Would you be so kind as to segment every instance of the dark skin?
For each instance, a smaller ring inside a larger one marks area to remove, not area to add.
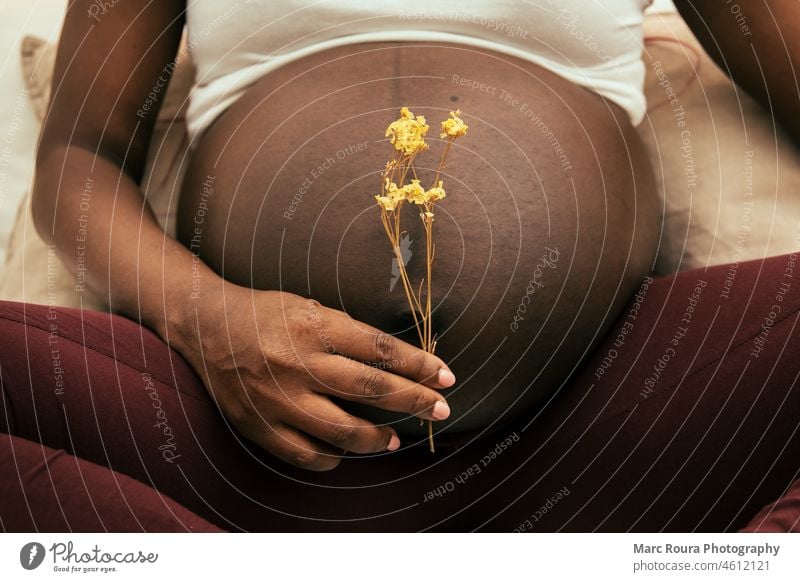
[[[332,469],[339,463],[342,449],[365,454],[399,446],[395,431],[351,416],[334,405],[325,393],[335,392],[339,397],[431,419],[448,415],[433,406],[445,400],[435,389],[451,385],[456,379],[441,360],[364,324],[359,326],[344,314],[288,292],[257,292],[226,282],[200,262],[195,273],[191,252],[161,231],[139,188],[155,110],[144,121],[136,114],[177,50],[184,21],[185,2],[126,2],[117,4],[97,23],[86,15],[91,1],[70,2],[53,80],[53,94],[38,153],[34,205],[35,220],[43,237],[57,245],[64,263],[74,268],[78,264],[76,238],[81,213],[89,227],[85,245],[88,287],[109,301],[110,307],[156,331],[194,366],[225,415],[245,436],[289,463],[312,470]],[[87,179],[93,180],[93,196],[89,210],[78,207]],[[329,354],[315,329],[322,327],[341,353]],[[193,282],[200,282],[199,301],[189,301]],[[359,362],[390,362],[392,372]]]
[[[165,236],[142,195],[139,184],[158,103],[154,104],[143,118],[137,114],[175,56],[184,22],[185,1],[120,2],[96,21],[88,16],[91,0],[76,0],[69,3],[53,81],[53,94],[38,150],[33,212],[39,234],[56,246],[65,264],[76,271],[81,252],[89,289],[107,299],[112,309],[148,326],[186,358],[200,376],[223,413],[243,435],[289,463],[312,470],[330,470],[339,463],[342,450],[366,454],[398,447],[396,432],[347,413],[329,399],[330,395],[427,419],[447,417],[447,407],[435,416],[434,405],[446,402],[438,389],[449,387],[456,381],[444,362],[396,338],[309,299],[282,291],[256,291],[225,281],[172,238]],[[742,3],[753,33],[745,37],[727,6],[712,2],[675,2],[710,53],[729,70],[738,83],[769,107],[796,139],[800,134],[798,93],[792,72],[800,59],[797,1],[771,2],[769,12],[761,1]],[[80,204],[88,178],[93,181],[90,209]],[[89,224],[85,243],[75,241],[81,222]],[[331,343],[339,353],[326,351]]]
[[[731,11],[731,5],[713,0],[675,0],[675,5],[710,56],[734,81],[762,104],[789,133],[796,142],[800,142],[800,86],[797,67],[800,62],[800,2],[796,0],[747,0],[739,2],[744,21]],[[750,30],[741,29],[744,22]]]

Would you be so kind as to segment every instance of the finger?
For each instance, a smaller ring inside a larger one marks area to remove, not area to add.
[[[444,420],[450,415],[450,409],[441,393],[403,377],[389,373],[376,367],[334,354],[318,354],[307,361],[309,371],[319,383],[313,388],[321,393],[365,404],[386,410],[405,413],[424,419],[433,420]]]
[[[396,450],[400,445],[400,441],[395,431],[389,427],[379,427],[363,419],[348,414],[323,395],[309,393],[294,402],[293,411],[288,413],[284,421],[292,426],[340,449],[362,454]]]
[[[394,374],[400,375],[433,388],[447,388],[455,384],[455,376],[446,364],[438,357],[378,329],[353,319],[341,311],[327,309],[324,314],[326,329],[337,352],[364,362],[372,362]]]
[[[327,471],[336,468],[341,461],[342,450],[333,447],[282,423],[276,422],[269,424],[264,424],[261,428],[254,430],[242,431],[243,435],[257,444],[276,457],[289,464],[299,468],[314,471]]]

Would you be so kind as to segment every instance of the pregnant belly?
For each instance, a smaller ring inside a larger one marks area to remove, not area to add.
[[[275,289],[310,297],[415,344],[417,338],[373,195],[379,192],[380,172],[392,153],[383,132],[403,104],[429,119],[431,148],[418,163],[427,184],[440,151],[438,123],[453,108],[462,108],[470,132],[455,144],[442,176],[449,195],[439,205],[434,231],[433,317],[438,353],[454,370],[459,382],[445,394],[453,412],[437,429],[449,431],[470,430],[507,420],[537,405],[564,382],[604,334],[651,265],[659,228],[655,186],[640,143],[625,114],[615,105],[531,63],[454,44],[372,43],[332,49],[290,64],[262,78],[207,131],[195,151],[179,203],[178,237],[224,278],[257,289]],[[425,240],[419,219],[407,210],[405,256],[412,280],[420,281],[425,265]],[[394,422],[401,433],[424,433],[417,420],[369,407],[354,411],[375,422]]]

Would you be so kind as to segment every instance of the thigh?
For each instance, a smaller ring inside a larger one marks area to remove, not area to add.
[[[97,532],[101,531],[122,532],[214,532],[220,530],[164,495],[130,477],[37,443],[6,434],[0,434],[0,478],[3,494],[0,498],[0,529],[5,532]]]
[[[9,304],[0,305],[5,429],[47,443],[147,482],[205,518],[226,528],[271,531],[392,531],[485,529],[490,530],[721,530],[739,528],[762,506],[779,497],[795,476],[799,456],[796,340],[800,287],[791,284],[792,256],[692,272],[646,282],[590,361],[535,413],[488,434],[440,436],[437,455],[428,454],[423,443],[408,442],[399,453],[347,458],[333,473],[313,474],[287,467],[242,441],[217,413],[191,369],[154,336],[123,318]],[[57,341],[47,323],[58,321]]]
[[[496,530],[573,531],[718,531],[739,529],[765,504],[779,497],[796,477],[800,465],[800,389],[797,384],[800,362],[797,357],[800,284],[794,280],[795,254],[747,263],[714,267],[646,281],[592,359],[532,417],[508,430],[521,438],[489,464],[484,482],[469,482],[464,486],[466,527]],[[473,463],[486,456],[487,446],[471,445]]]
[[[152,333],[126,319],[101,313],[0,302],[0,366],[3,398],[0,431],[30,440],[133,478],[164,493],[194,513],[224,529],[258,531],[415,531],[419,529],[449,527],[445,518],[453,512],[454,497],[432,508],[426,504],[426,493],[438,485],[440,474],[449,474],[453,461],[447,455],[431,456],[424,438],[406,440],[402,453],[346,457],[338,469],[329,473],[312,473],[290,467],[243,440],[218,412],[199,379],[185,361]],[[63,486],[79,490],[84,486],[74,472],[57,478],[70,481]],[[105,516],[112,524],[115,516]]]
[[[797,480],[780,498],[764,507],[741,531],[746,532],[771,533],[800,533],[800,480]]]

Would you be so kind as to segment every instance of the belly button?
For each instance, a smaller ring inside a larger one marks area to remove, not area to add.
[[[455,95],[454,95],[450,97],[450,100],[453,102],[457,102],[459,99],[459,97]]]

